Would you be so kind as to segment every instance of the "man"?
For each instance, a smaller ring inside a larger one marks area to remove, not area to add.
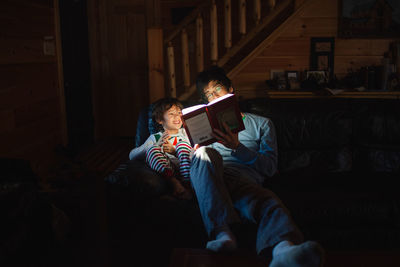
[[[215,251],[231,251],[237,248],[237,241],[231,230],[231,225],[239,223],[243,220],[248,220],[258,225],[256,245],[257,253],[261,255],[267,254],[272,251],[272,260],[270,266],[321,266],[323,259],[323,249],[315,242],[309,241],[303,243],[303,236],[293,222],[288,212],[281,202],[273,193],[262,186],[265,177],[274,175],[277,168],[277,143],[273,123],[267,118],[248,113],[242,113],[245,129],[238,134],[233,134],[225,124],[226,133],[215,130],[214,135],[219,141],[207,147],[201,147],[197,149],[192,160],[191,179],[205,227],[209,235],[213,240],[208,242],[206,248]],[[228,93],[233,93],[231,82],[222,69],[216,66],[199,74],[196,83],[197,88],[204,101],[209,102]]]

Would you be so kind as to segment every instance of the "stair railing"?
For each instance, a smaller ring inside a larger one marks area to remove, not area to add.
[[[189,98],[195,90],[195,86],[192,81],[195,78],[190,75],[203,71],[206,65],[217,65],[222,67],[246,45],[259,32],[264,28],[286,7],[294,0],[280,0],[278,4],[273,0],[268,0],[264,1],[258,0],[212,0],[210,1],[205,1],[189,14],[176,28],[171,34],[164,39],[164,46],[166,46],[166,53],[168,69],[168,78],[169,96],[176,97],[185,100]],[[241,37],[234,45],[232,39],[232,2],[236,2],[237,6],[238,30]],[[223,44],[225,49],[220,49],[218,41],[218,26],[221,22],[224,34],[224,40]],[[253,11],[253,18],[247,18],[247,9],[249,1],[252,1]],[[181,58],[180,68],[181,73],[177,75],[176,70],[176,59]],[[209,52],[205,53],[205,40],[209,40]],[[262,18],[262,4],[268,9]],[[252,29],[248,31],[249,19],[252,19]],[[189,35],[193,36],[194,42],[189,42]],[[219,51],[225,51],[223,55],[219,55]],[[218,16],[219,14],[223,14],[223,20]],[[204,17],[209,17],[209,20],[205,20]],[[206,25],[209,31],[205,32]],[[177,83],[178,76],[181,78]],[[190,62],[195,60],[195,64]],[[180,53],[176,54],[179,49]],[[191,69],[195,66],[195,70]],[[206,53],[209,58],[206,58]]]

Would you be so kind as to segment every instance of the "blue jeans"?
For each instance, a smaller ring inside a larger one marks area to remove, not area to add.
[[[236,164],[224,164],[221,156],[215,149],[208,147],[201,147],[195,153],[192,159],[191,176],[192,185],[195,191],[204,225],[206,230],[210,236],[221,228],[228,226],[235,223],[240,223],[242,219],[258,224],[256,245],[257,253],[261,252],[265,249],[271,248],[282,240],[288,240],[297,243],[303,242],[303,236],[291,219],[288,211],[276,195],[268,189],[264,188],[253,179],[246,170],[247,166]]]

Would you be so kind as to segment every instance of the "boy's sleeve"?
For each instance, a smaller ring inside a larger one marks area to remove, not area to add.
[[[138,147],[131,150],[129,154],[129,159],[131,160],[140,159],[144,159],[146,155],[146,153],[149,147],[153,146],[156,142],[152,134],[142,145]]]

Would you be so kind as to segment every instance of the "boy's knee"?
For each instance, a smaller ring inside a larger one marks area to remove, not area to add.
[[[190,153],[192,150],[192,148],[188,142],[184,141],[181,141],[176,144],[176,151],[179,152],[186,153]]]
[[[152,158],[158,158],[163,157],[163,154],[161,148],[158,146],[155,145],[150,147],[149,148],[146,152],[146,161],[148,161]]]

